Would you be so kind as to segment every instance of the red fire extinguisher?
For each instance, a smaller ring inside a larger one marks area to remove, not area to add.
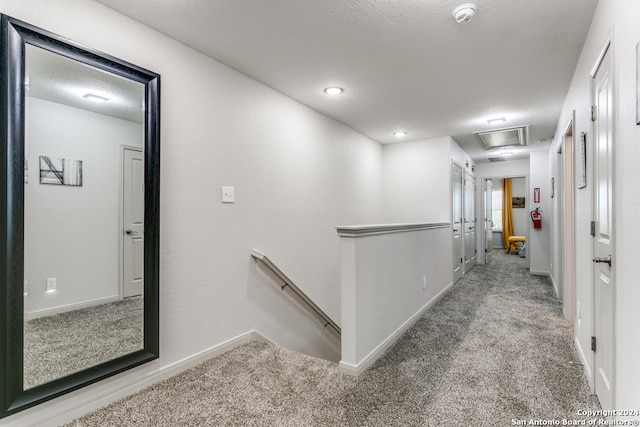
[[[541,229],[541,214],[539,208],[537,208],[533,211],[531,211],[530,215],[533,222],[534,229]]]

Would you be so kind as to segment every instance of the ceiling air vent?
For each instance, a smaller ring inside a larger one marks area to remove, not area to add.
[[[495,130],[476,132],[474,134],[479,141],[484,145],[485,149],[489,149],[510,146],[526,146],[529,142],[529,125],[499,129]]]
[[[505,158],[503,157],[490,157],[488,158],[489,162],[496,162],[505,161]]]

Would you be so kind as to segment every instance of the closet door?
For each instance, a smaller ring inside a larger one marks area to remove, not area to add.
[[[467,172],[465,170],[464,177],[463,204],[464,244],[464,271],[465,273],[471,269],[476,263],[476,225],[474,201],[475,199],[475,178]]]
[[[455,282],[463,276],[464,270],[464,264],[463,259],[464,255],[463,246],[463,230],[462,219],[463,215],[462,211],[463,199],[463,184],[462,167],[452,162],[451,172],[452,210],[452,227],[453,249],[453,281]]]

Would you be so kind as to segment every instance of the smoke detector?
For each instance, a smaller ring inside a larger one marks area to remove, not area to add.
[[[477,8],[475,4],[471,3],[467,3],[457,7],[453,10],[452,15],[456,22],[459,23],[468,22],[475,16]]]

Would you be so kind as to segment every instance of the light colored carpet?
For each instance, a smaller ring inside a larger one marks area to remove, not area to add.
[[[549,420],[580,419],[576,411],[600,409],[597,400],[590,393],[573,347],[571,330],[561,316],[561,307],[547,278],[529,275],[522,258],[500,253],[490,266],[477,266],[455,285],[451,291],[428,311],[376,364],[357,379],[339,373],[335,364],[261,342],[254,342],[240,347],[75,421],[69,426],[448,426],[510,426],[516,420]]]
[[[142,349],[144,345],[143,334],[143,298],[137,297],[30,320],[24,323],[24,388],[29,388],[132,352]]]

